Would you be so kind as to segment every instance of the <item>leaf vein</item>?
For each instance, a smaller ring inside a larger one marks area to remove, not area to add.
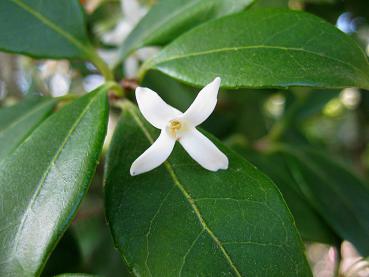
[[[46,169],[39,182],[36,188],[35,192],[30,201],[20,222],[19,227],[16,232],[15,238],[14,240],[16,244],[13,250],[13,253],[17,251],[19,244],[18,238],[22,230],[23,230],[26,219],[28,218],[29,212],[31,210],[45,183],[46,178],[52,167],[64,148],[72,134],[75,130],[90,107],[96,99],[95,96],[86,106],[78,117],[77,119],[68,132],[60,147],[58,148],[49,165]]]
[[[165,59],[160,60],[160,56],[158,56],[158,62],[155,62],[155,57],[151,62],[155,66],[164,63],[170,62],[175,60],[186,59],[192,57],[209,55],[218,53],[227,52],[237,51],[251,49],[270,49],[286,51],[305,52],[317,56],[330,60],[343,64],[355,70],[360,72],[366,76],[369,74],[358,67],[340,59],[328,56],[322,53],[316,52],[302,48],[290,47],[277,46],[265,45],[254,45],[252,46],[228,47],[217,49],[213,49],[209,50],[190,53],[175,56]],[[147,67],[150,67],[150,62],[149,62]]]
[[[236,275],[236,276],[240,277],[242,276],[229,255],[219,239],[208,226],[195,202],[191,196],[184,187],[178,179],[170,163],[167,160],[164,164],[171,177],[173,181],[175,186],[180,190],[187,201],[193,210],[200,223],[214,242],[218,247],[222,253],[228,263]],[[149,132],[139,118],[132,109],[132,106],[127,105],[128,111],[151,143],[153,142],[153,138],[151,136]]]

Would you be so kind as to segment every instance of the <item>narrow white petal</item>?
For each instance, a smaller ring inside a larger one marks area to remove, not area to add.
[[[181,116],[182,114],[181,112],[164,102],[160,96],[155,92],[147,88],[138,87],[136,90],[136,97],[139,108],[141,112],[146,119],[148,121],[155,127],[159,129],[163,129],[167,125],[169,120]]]
[[[191,157],[203,167],[211,171],[216,171],[220,169],[228,169],[228,159],[225,154],[220,151],[209,139],[197,130],[193,128],[186,133],[179,141],[181,144]]]
[[[184,114],[184,118],[191,123],[195,127],[203,122],[210,116],[214,109],[216,105],[217,101],[217,97],[221,80],[219,76],[201,90],[196,98],[192,104],[187,110]]]
[[[161,165],[169,156],[172,151],[175,144],[175,140],[169,136],[164,129],[157,140],[140,156],[134,161],[130,169],[131,177],[151,170]]]

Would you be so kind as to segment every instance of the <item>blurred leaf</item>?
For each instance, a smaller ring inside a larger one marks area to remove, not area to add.
[[[339,164],[328,157],[316,151],[309,149],[300,150],[290,147],[284,146],[278,151],[283,154],[287,163],[289,170],[295,181],[299,186],[301,191],[311,204],[321,215],[331,227],[341,238],[352,242],[363,256],[369,255],[369,242],[368,238],[369,230],[369,187],[367,183],[357,177],[343,165]]]
[[[75,272],[79,271],[82,261],[81,253],[76,239],[72,231],[67,230],[59,242],[48,260],[44,270],[43,271],[41,276],[45,277],[50,276],[50,277],[65,272]]]
[[[244,134],[248,140],[253,141],[267,134],[268,124],[266,116],[265,118],[264,105],[266,100],[270,95],[269,91],[252,90],[248,90],[244,89],[244,90],[231,91],[227,91],[225,94],[229,102],[229,105],[223,113],[229,113],[229,115],[233,115],[235,117],[235,121],[232,126],[233,132],[240,133]]]
[[[34,0],[2,0],[0,3],[0,17],[2,21],[0,25],[0,50],[27,55],[39,58],[80,58],[85,59],[89,57],[91,47],[85,29],[84,14],[82,9],[78,0],[71,0],[67,1],[63,0],[44,1]]]
[[[284,10],[260,9],[229,16],[206,23],[184,34],[165,48],[156,56],[143,66],[141,75],[149,69],[157,69],[174,78],[200,87],[206,84],[216,76],[222,77],[222,86],[230,88],[249,87],[257,88],[272,87],[287,88],[293,86],[303,86],[333,88],[357,86],[355,87],[369,88],[369,64],[364,53],[353,39],[319,18],[303,12]]]
[[[315,91],[308,92],[308,95],[303,102],[303,105],[300,106],[298,110],[295,114],[294,120],[298,123],[321,112],[324,107],[328,102],[334,98],[339,96],[339,91],[334,90],[328,91],[323,91],[317,90],[319,91],[313,90]]]
[[[61,274],[54,276],[57,277],[98,277],[98,275],[95,275],[83,273],[63,273],[65,274]]]
[[[288,4],[289,0],[259,0],[254,2],[256,3],[250,8],[255,9],[270,7],[287,8],[288,8]]]
[[[79,219],[72,229],[76,231],[78,240],[82,249],[85,268],[91,273],[97,274],[105,277],[126,276],[131,276],[127,267],[127,266],[121,258],[118,251],[114,246],[109,229],[107,225],[104,217],[99,215],[94,217]],[[90,207],[95,203],[89,203]]]
[[[0,160],[4,159],[8,155],[31,134],[32,131],[46,118],[50,115],[56,104],[56,100],[47,97],[31,96],[13,106],[0,109]]]
[[[119,0],[117,1],[100,1],[100,5],[92,12],[94,13],[89,14],[87,18],[87,23],[90,30],[93,35],[93,44],[96,46],[109,48],[109,45],[104,45],[104,41],[101,41],[103,35],[115,28],[116,28],[117,24],[121,21],[123,16],[121,6],[121,1]]]
[[[141,85],[145,87],[148,87],[160,94],[162,98],[173,106],[182,111],[184,111],[191,105],[195,98],[198,92],[197,90],[184,85],[164,74],[158,71],[150,71],[145,77]]]
[[[299,186],[291,175],[288,166],[283,158],[283,156],[278,154],[268,154],[256,153],[248,151],[246,157],[252,161],[256,165],[264,172],[273,179],[282,193],[285,200],[293,215],[301,235],[304,240],[314,242],[320,242],[328,244],[337,244],[338,240],[337,236],[325,221],[310,204],[306,199]]]
[[[310,271],[304,256],[301,242],[290,215],[280,194],[272,182],[249,163],[213,139],[216,143],[230,158],[230,169],[216,173],[207,171],[198,165],[177,145],[167,163],[149,173],[133,177],[128,174],[131,163],[145,150],[149,147],[158,132],[146,123],[133,105],[127,103],[115,133],[108,157],[106,171],[106,206],[107,216],[116,245],[128,264],[137,275],[168,276],[184,276],[205,275],[209,276],[230,275],[268,276],[272,275],[311,276]]]
[[[110,233],[107,226],[105,226],[104,231],[107,231],[102,234],[102,240],[100,240],[98,245],[93,254],[91,261],[91,270],[103,276],[108,277],[113,277],[118,276],[125,277],[132,276],[129,271],[128,267],[122,259],[117,250],[114,246]]]
[[[73,218],[84,194],[86,193],[99,157],[107,127],[108,111],[108,106],[106,94],[107,86],[104,86],[66,106],[43,122],[12,155],[2,161],[0,169],[0,224],[1,228],[0,239],[0,276],[14,275],[21,276],[38,275],[42,269],[49,255]]]
[[[122,59],[134,50],[144,46],[157,45],[163,45],[171,41],[179,35],[196,26],[211,19],[216,18],[243,10],[253,2],[253,0],[162,0],[157,3],[139,23],[129,35],[123,44],[120,50]]]

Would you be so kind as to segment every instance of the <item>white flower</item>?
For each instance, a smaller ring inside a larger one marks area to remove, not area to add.
[[[228,159],[209,139],[195,128],[206,120],[214,110],[217,102],[217,96],[221,80],[218,76],[214,81],[209,84],[202,89],[190,107],[183,113],[164,102],[157,93],[147,88],[138,87],[136,90],[136,97],[140,111],[146,119],[149,122],[155,127],[162,130],[159,137],[140,157],[138,157],[131,166],[130,172],[132,176],[140,174],[151,170],[159,166],[168,158],[174,147],[176,141],[178,141],[193,159],[206,169],[211,171],[215,171],[228,168]]]

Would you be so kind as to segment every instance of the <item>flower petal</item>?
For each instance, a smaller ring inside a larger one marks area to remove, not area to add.
[[[220,77],[217,77],[209,84],[202,89],[192,104],[187,110],[184,114],[183,118],[188,121],[195,127],[203,122],[210,116],[214,109],[216,105],[217,101],[217,97],[221,81]]]
[[[179,141],[181,144],[191,157],[203,167],[211,171],[216,171],[220,169],[228,169],[228,159],[225,154],[220,151],[208,138],[201,133],[195,128],[190,129]]]
[[[160,96],[155,92],[147,88],[138,87],[136,90],[136,97],[139,108],[145,119],[151,123],[155,127],[159,129],[163,129],[167,125],[169,120],[181,116],[182,114],[181,112],[164,102]]]
[[[163,130],[157,140],[140,156],[134,161],[130,169],[131,177],[151,170],[157,167],[163,163],[169,156],[172,151],[175,144],[175,140],[169,136],[165,130]]]

